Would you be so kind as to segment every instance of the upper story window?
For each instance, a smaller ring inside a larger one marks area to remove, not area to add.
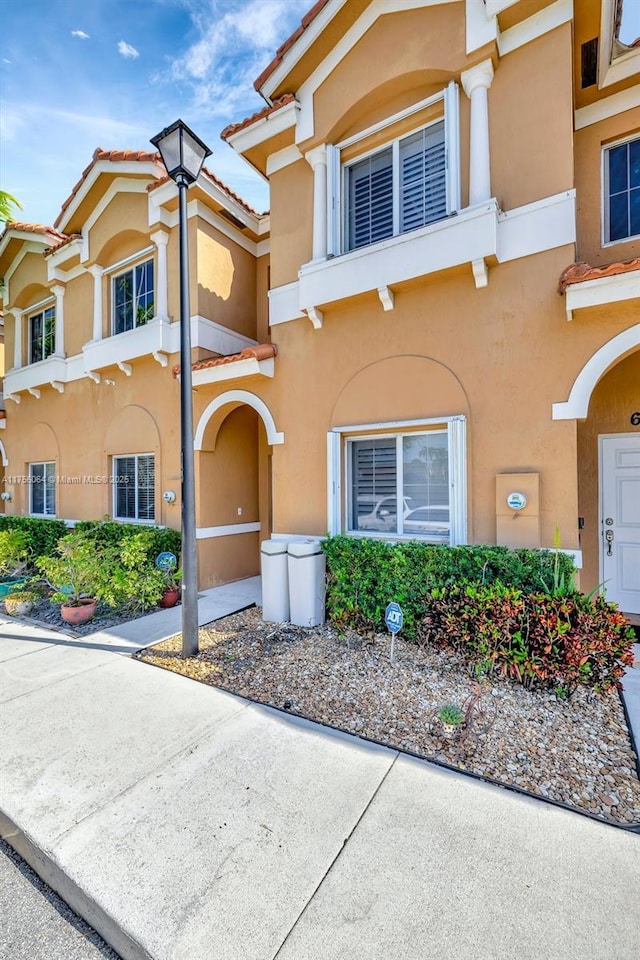
[[[113,456],[114,518],[120,520],[153,522],[155,518],[155,459],[153,454],[141,454],[143,455]]]
[[[29,464],[29,513],[38,516],[54,516],[56,508],[55,503],[55,485],[56,479],[54,462],[37,462]]]
[[[42,309],[28,318],[29,328],[29,362],[34,363],[46,359],[55,352],[55,306]]]
[[[604,152],[604,242],[609,243],[640,237],[640,137],[607,147]]]
[[[327,146],[327,164],[329,183],[329,220],[328,241],[329,253],[333,255],[353,250],[424,227],[446,217],[460,208],[459,131],[458,85],[452,81],[445,89],[384,120],[336,145]]]
[[[118,334],[143,325],[153,318],[154,312],[154,277],[153,260],[149,260],[128,269],[112,278],[113,333]]]
[[[447,216],[444,120],[440,120],[409,136],[394,140],[393,144],[345,167],[345,192],[347,196],[346,229],[346,248],[350,250],[427,225]]]

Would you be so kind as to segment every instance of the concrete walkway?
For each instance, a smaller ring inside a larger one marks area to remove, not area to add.
[[[637,904],[640,887],[640,837],[362,742],[122,656],[124,644],[144,645],[130,636],[60,642],[60,636],[4,622],[0,634],[0,831],[55,890],[127,960],[499,960],[636,960],[640,950]]]

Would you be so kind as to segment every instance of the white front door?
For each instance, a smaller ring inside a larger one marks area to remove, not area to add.
[[[601,438],[601,467],[600,471],[601,575],[607,599],[616,603],[626,613],[640,613],[640,433]]]

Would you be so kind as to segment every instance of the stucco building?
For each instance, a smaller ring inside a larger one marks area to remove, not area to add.
[[[607,593],[629,612],[640,612],[640,48],[619,39],[619,3],[612,0],[319,0],[255,82],[266,108],[223,131],[223,138],[270,181],[270,215],[257,215],[206,171],[190,193],[191,285],[198,542],[203,586],[258,572],[260,539],[346,532],[364,536],[416,537],[447,544],[486,542],[552,547],[557,528],[563,547],[574,552],[586,590],[605,580]],[[165,504],[162,493],[179,488],[176,195],[153,155],[102,151],[85,171],[54,228],[11,224],[0,242],[0,273],[5,276],[7,426],[2,436],[6,475],[42,475],[44,482],[8,485],[7,511],[47,513],[70,519],[105,515],[179,525],[179,503]],[[108,483],[63,484],[62,477],[104,476]]]

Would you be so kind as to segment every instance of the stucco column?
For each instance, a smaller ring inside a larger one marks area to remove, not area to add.
[[[23,315],[23,311],[15,308],[11,310],[14,317],[14,361],[13,368],[16,369],[22,367],[22,329],[23,325],[22,321]]]
[[[494,74],[492,61],[488,59],[461,74],[461,81],[466,94],[470,99],[470,147],[469,206],[488,200],[491,196],[489,128],[488,105],[488,89],[491,85]]]
[[[94,279],[94,300],[92,341],[102,340],[103,336],[102,305],[103,301],[102,292],[102,279],[104,271],[102,267],[98,265],[93,265],[88,269]]]
[[[313,246],[312,255],[314,261],[323,260],[327,258],[327,165],[326,148],[323,144],[305,154],[306,159],[313,169],[314,177],[313,218]]]
[[[167,258],[167,248],[169,237],[168,233],[161,231],[157,231],[151,235],[151,240],[155,244],[157,251],[157,276],[155,282],[155,303],[154,316],[164,319],[168,319],[168,281]]]
[[[55,326],[54,349],[53,355],[59,357],[65,358],[64,343],[64,299],[65,287],[62,285],[56,285],[51,287],[51,291],[55,296],[56,300],[55,317]]]

